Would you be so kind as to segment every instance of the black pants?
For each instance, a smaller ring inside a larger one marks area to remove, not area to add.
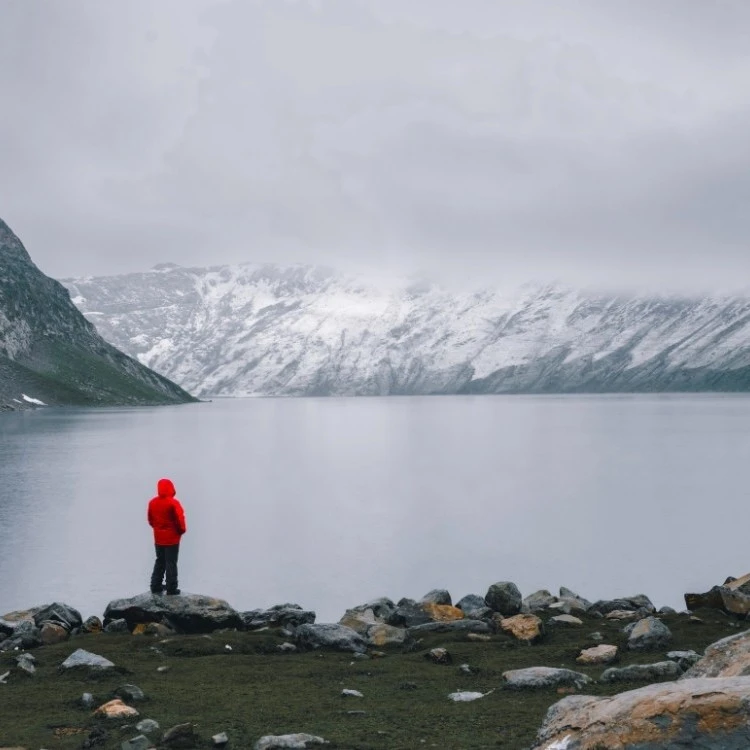
[[[178,589],[178,578],[177,565],[179,550],[179,542],[178,544],[169,546],[155,545],[156,557],[152,574],[150,588],[153,593],[160,592],[163,588],[163,583],[166,573],[166,587],[167,593],[174,592]]]

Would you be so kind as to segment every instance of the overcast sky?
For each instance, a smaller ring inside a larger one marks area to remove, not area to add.
[[[745,0],[110,0],[0,0],[0,211],[44,272],[57,277],[142,270],[162,261],[194,266],[249,261],[311,262],[503,281],[555,277],[573,283],[682,288],[748,286],[750,273],[750,4]]]

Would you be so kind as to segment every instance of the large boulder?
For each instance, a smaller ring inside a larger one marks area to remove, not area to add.
[[[512,616],[520,613],[522,606],[522,594],[514,582],[497,582],[490,586],[485,596],[485,604],[494,611],[498,612],[504,616]]]
[[[386,619],[387,624],[398,627],[404,627],[408,628],[427,623],[432,622],[432,618],[419,603],[413,600],[404,598],[399,601],[395,609]]]
[[[452,599],[450,593],[444,589],[434,589],[427,593],[419,602],[421,604],[426,604],[445,605],[452,606]]]
[[[531,667],[526,669],[509,670],[502,674],[506,687],[513,689],[541,689],[553,687],[571,687],[580,689],[593,681],[585,674],[562,668],[542,667]]]
[[[466,614],[460,609],[451,605],[445,605],[426,602],[421,605],[423,609],[434,622],[447,622],[464,619]]]
[[[456,607],[462,610],[465,616],[472,619],[483,619],[491,617],[493,611],[487,606],[483,597],[475,594],[470,594],[465,596],[456,603]]]
[[[338,624],[305,624],[296,629],[295,636],[297,646],[303,649],[310,649],[327,648],[358,653],[364,653],[366,649],[366,644],[362,636],[351,628]]]
[[[673,637],[671,632],[667,626],[660,620],[654,617],[648,617],[638,621],[630,631],[627,643],[628,649],[641,651],[652,650],[662,650],[672,642]]]
[[[560,587],[559,592],[559,596],[560,600],[567,603],[570,607],[572,611],[578,611],[585,612],[592,607],[592,603],[572,590],[565,587]]]
[[[417,625],[407,629],[408,636],[416,638],[427,633],[441,632],[448,633],[463,633],[490,634],[494,632],[493,628],[485,621],[480,620],[463,619],[459,620],[438,622],[430,622]]]
[[[521,614],[503,619],[500,623],[501,630],[511,635],[517,640],[527,643],[535,643],[543,637],[544,633],[543,623],[540,618],[533,614]]]
[[[750,629],[717,641],[705,649],[704,656],[686,672],[683,679],[704,678],[724,678],[740,676],[750,676]]]
[[[523,605],[532,613],[546,610],[549,606],[558,602],[558,598],[553,595],[547,590],[540,590],[531,594],[523,599]]]
[[[243,617],[224,600],[196,594],[184,594],[173,596],[162,596],[145,593],[131,598],[111,601],[106,608],[104,615],[105,626],[114,620],[125,619],[131,632],[137,625],[153,622],[162,622],[178,632],[185,633],[206,633],[225,628],[243,629]]]
[[[605,698],[586,696],[569,696],[556,703],[549,709],[532,750],[594,750],[598,748],[618,748],[622,750],[677,750],[681,748],[699,748],[703,750],[746,750],[750,745],[748,725],[750,718],[750,677],[720,679],[696,679],[655,684]]]
[[[676,661],[664,661],[651,664],[635,664],[620,668],[611,667],[605,670],[598,680],[603,684],[618,682],[654,682],[665,679],[675,680],[682,675],[683,671]]]
[[[281,627],[293,630],[300,625],[315,623],[316,613],[310,610],[305,610],[297,604],[287,604],[276,605],[266,610],[258,609],[240,613],[246,630],[256,630],[266,627]]]
[[[744,616],[750,612],[750,573],[738,578],[729,578],[720,586],[714,586],[708,591],[704,593],[688,593],[684,594],[687,610],[693,610],[703,608],[711,608],[718,609]]]
[[[35,608],[34,620],[36,625],[40,628],[44,622],[58,623],[69,632],[82,626],[83,622],[80,612],[69,605],[59,602],[55,602],[40,608]]]

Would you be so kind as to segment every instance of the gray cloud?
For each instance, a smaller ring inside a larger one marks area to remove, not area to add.
[[[279,260],[426,270],[437,275],[516,281],[554,276],[575,283],[681,288],[742,286],[750,268],[748,204],[750,193],[750,6],[741,0],[706,3],[699,0],[584,0],[563,4],[539,0],[297,0],[186,0],[44,3],[39,0],[3,0],[0,33],[0,86],[5,116],[0,119],[2,170],[0,213],[22,237],[41,268],[56,276],[141,269],[165,260],[187,264]]]

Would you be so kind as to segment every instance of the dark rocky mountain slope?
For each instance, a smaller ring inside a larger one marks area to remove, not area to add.
[[[27,408],[41,402],[47,405],[134,405],[182,403],[194,400],[186,391],[105,342],[72,302],[68,292],[60,283],[46,276],[35,266],[20,240],[4,222],[0,219],[0,410]]]

